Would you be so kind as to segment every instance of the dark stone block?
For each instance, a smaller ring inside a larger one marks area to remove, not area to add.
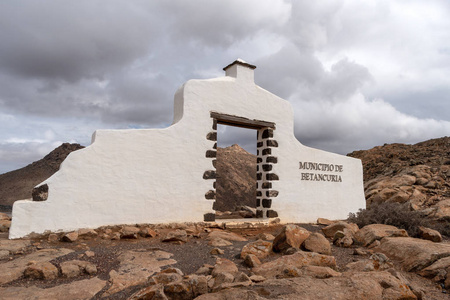
[[[264,217],[263,212],[263,210],[256,210],[256,218],[263,218]]]
[[[262,134],[262,138],[272,138],[273,136],[273,129],[265,129]]]
[[[266,173],[266,180],[274,181],[275,180],[279,180],[279,178],[277,174],[272,173],[268,173],[267,175]]]
[[[215,143],[213,147],[213,149],[217,149],[217,143]]]
[[[272,210],[268,210],[266,214],[268,218],[274,218],[278,217],[278,213],[276,211]]]
[[[262,196],[262,192],[261,191],[257,191],[256,194],[257,197],[261,197]]]
[[[262,199],[262,206],[265,208],[270,208],[272,203],[272,200],[270,199]]]
[[[206,153],[206,157],[209,158],[215,158],[217,155],[217,151],[213,150],[207,150]]]
[[[257,180],[262,180],[262,173],[257,173]]]
[[[257,169],[256,169],[258,173],[259,171],[259,165],[257,165]]]
[[[212,128],[213,130],[217,130],[217,120],[215,119],[213,119],[213,124]]]
[[[263,160],[261,159],[263,158],[257,157],[257,163],[262,163]]]
[[[264,182],[263,184],[262,182],[262,189],[268,189],[272,188],[272,183],[268,182]]]
[[[204,221],[207,222],[214,222],[215,220],[215,214],[213,213],[206,213],[208,214],[204,214]]]
[[[212,170],[208,170],[206,171],[205,171],[203,175],[203,179],[216,179],[216,171]]]
[[[217,141],[217,132],[213,131],[215,132],[210,132],[208,133],[206,138],[208,139],[206,140]]]
[[[278,144],[276,140],[267,140],[266,144],[267,144],[268,147],[278,147]]]
[[[205,194],[205,198],[209,200],[211,199],[215,199],[216,195],[215,191],[214,190],[210,190]]]
[[[212,164],[215,169],[216,167],[217,161],[215,158],[213,161],[212,159]]]
[[[214,181],[213,184],[213,188],[216,189],[216,181]]]
[[[260,148],[258,147],[263,147],[263,142],[257,142],[257,147]]]
[[[272,163],[276,164],[278,160],[277,161],[277,157],[272,156],[268,156],[266,159],[267,164],[268,163]]]
[[[278,191],[274,190],[269,190],[271,191],[266,191],[266,196],[269,197],[277,197],[279,193]]]
[[[256,207],[260,207],[261,205],[261,199],[257,198],[256,201]]]
[[[259,156],[259,150],[257,150],[257,156]]]
[[[265,171],[271,171],[272,169],[272,165],[268,164],[264,164],[263,166],[262,164],[262,169]]]
[[[47,200],[48,196],[48,185],[46,184],[44,184],[34,188],[32,191],[32,197],[33,201],[43,201]]]
[[[271,149],[269,148],[267,148],[262,151],[262,155],[270,155],[271,153]]]

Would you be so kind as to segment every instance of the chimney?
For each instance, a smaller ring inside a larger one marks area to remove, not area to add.
[[[237,80],[241,80],[246,81],[250,83],[254,83],[254,70],[256,66],[249,64],[243,60],[242,59],[238,59],[224,68],[223,69],[225,72],[227,77],[228,76],[233,77],[237,79]]]

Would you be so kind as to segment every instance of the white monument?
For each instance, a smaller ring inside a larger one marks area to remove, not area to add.
[[[100,130],[93,134],[92,145],[71,153],[63,163],[59,171],[35,188],[32,200],[21,200],[14,203],[9,238],[20,238],[32,233],[43,233],[47,231],[64,231],[118,224],[214,221],[215,212],[212,208],[215,197],[215,171],[217,123],[255,129],[257,133],[257,194],[255,198],[258,218],[280,217],[281,222],[313,222],[319,217],[334,219],[345,219],[349,213],[365,207],[363,184],[362,165],[360,160],[303,146],[294,136],[293,112],[290,103],[254,84],[254,67],[240,59],[224,68],[227,76],[205,80],[190,80],[177,90],[174,101],[174,121],[170,127],[163,129]]]

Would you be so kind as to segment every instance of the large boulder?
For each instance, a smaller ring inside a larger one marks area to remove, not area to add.
[[[287,299],[291,300],[302,299],[327,300],[331,299],[336,300],[361,299],[398,300],[412,300],[417,298],[404,280],[400,279],[385,271],[379,272],[367,272],[345,273],[340,276],[335,276],[328,278],[320,279],[309,276],[303,276],[285,279],[271,279],[255,284],[250,287],[243,287],[224,290],[215,293],[203,295],[197,298],[199,300],[219,300],[262,299]]]
[[[382,239],[384,237],[406,237],[408,236],[407,232],[403,229],[399,229],[395,226],[380,224],[371,224],[363,227],[363,228],[356,232],[355,236],[354,236],[357,241],[365,246],[371,245],[374,241]]]
[[[407,237],[387,237],[382,239],[379,248],[380,251],[384,253],[389,257],[400,261],[403,268],[407,271],[419,271],[431,265],[437,260],[441,258],[450,256],[450,244],[438,243],[434,243],[430,241]]]
[[[291,247],[299,249],[301,245],[311,233],[307,230],[297,225],[291,224],[284,226],[281,232],[277,235],[273,241],[273,250],[276,252],[281,252],[286,250]]]
[[[254,274],[263,276],[267,278],[271,277],[275,277],[283,274],[285,269],[289,268],[294,267],[299,269],[306,265],[321,266],[333,268],[336,268],[336,262],[333,256],[322,255],[314,252],[309,252],[299,251],[291,255],[286,255],[279,258],[275,260],[268,262],[256,267],[252,270]]]
[[[429,240],[435,242],[440,242],[442,241],[442,237],[440,233],[438,231],[428,228],[424,227],[420,226],[422,227],[419,227],[419,234],[422,239]]]
[[[330,242],[321,234],[319,233],[313,233],[303,242],[303,247],[307,250],[321,254],[330,255],[332,255]]]

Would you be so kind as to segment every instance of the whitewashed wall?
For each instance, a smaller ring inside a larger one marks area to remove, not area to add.
[[[84,149],[71,153],[63,163],[59,171],[42,183],[49,186],[48,200],[40,202],[24,200],[14,202],[10,238],[20,238],[33,232],[40,233],[47,231],[66,231],[81,228],[93,228],[105,225],[121,224],[181,222],[202,222],[205,213],[211,213],[213,201],[205,199],[205,193],[212,188],[212,181],[203,179],[204,171],[213,170],[212,159],[205,156],[206,151],[212,149],[215,142],[205,139],[212,126],[211,111],[276,123],[275,138],[279,146],[273,149],[272,155],[279,159],[273,170],[281,179],[273,182],[273,189],[279,191],[279,195],[272,201],[272,209],[276,211],[282,222],[314,222],[318,217],[341,219],[365,206],[363,187],[362,166],[359,160],[306,147],[295,139],[293,127],[293,110],[288,102],[255,85],[253,78],[253,69],[238,62],[227,69],[227,76],[208,80],[189,80],[175,94],[174,125],[164,129],[100,130],[94,132],[92,144]],[[299,169],[299,162],[315,162],[343,166],[343,172],[315,172],[341,175],[342,182],[313,181],[303,180],[301,173],[310,172]]]

